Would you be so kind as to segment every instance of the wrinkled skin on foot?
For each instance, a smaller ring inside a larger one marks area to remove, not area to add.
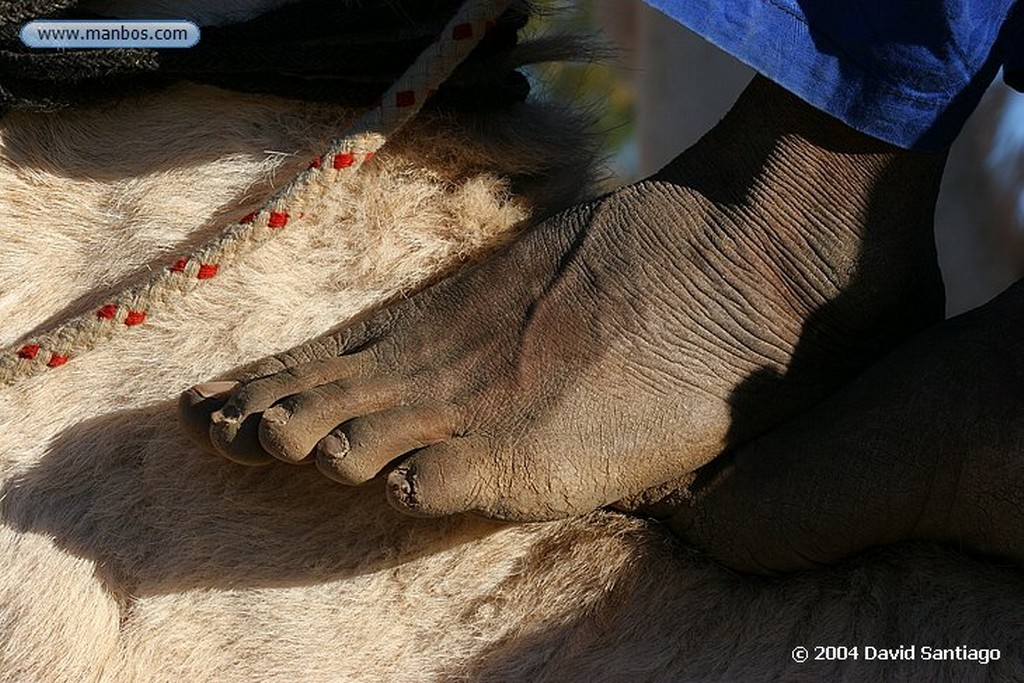
[[[677,532],[734,569],[773,574],[832,562],[878,544],[914,539],[948,542],[959,548],[1006,558],[1024,567],[1024,336],[1024,284],[1022,280],[987,305],[935,326],[908,342],[822,404],[743,447],[720,469],[699,475],[692,500],[679,505],[670,523]]]
[[[931,236],[931,216],[944,156],[901,153],[857,134],[765,81],[756,80],[720,126],[653,178],[555,216],[482,264],[338,332],[232,374],[239,383],[203,385],[182,395],[181,422],[198,444],[240,463],[314,462],[326,476],[346,484],[359,484],[388,471],[388,499],[401,510],[425,516],[470,511],[508,520],[543,520],[583,512],[627,497],[631,507],[646,500],[642,492],[695,469],[732,444],[741,442],[815,403],[899,341],[942,316],[942,294]]]

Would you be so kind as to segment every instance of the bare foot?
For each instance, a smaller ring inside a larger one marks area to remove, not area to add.
[[[948,542],[964,549],[1009,558],[1024,567],[1024,335],[1024,284],[1022,280],[987,305],[931,328],[895,351],[822,404],[745,446],[715,473],[699,477],[695,498],[678,509],[670,522],[676,531],[734,569],[758,572],[783,572],[831,562],[879,544],[911,539]]]
[[[726,447],[745,440],[814,404],[902,339],[942,317],[942,296],[931,233],[933,207],[945,155],[902,152],[858,134],[762,79],[755,79],[730,114],[707,136],[654,177],[549,219],[479,266],[372,316],[366,321],[238,371],[239,385],[199,386],[181,397],[182,424],[203,447],[243,463],[314,460],[326,475],[348,485],[363,483],[390,466],[389,500],[402,511],[425,515],[472,511],[508,520],[543,520],[586,511],[640,492],[702,465]]]

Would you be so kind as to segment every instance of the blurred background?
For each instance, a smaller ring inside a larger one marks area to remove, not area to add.
[[[544,85],[558,95],[593,103],[603,112],[598,123],[610,169],[608,188],[637,180],[654,172],[695,141],[722,117],[754,74],[749,68],[638,0],[563,0],[551,4],[542,29],[600,33],[612,50],[612,57],[585,64],[555,64],[541,75]],[[936,237],[947,293],[947,313],[951,316],[983,304],[1024,274],[1024,96],[1004,86],[1000,75],[954,145],[945,174],[936,217]]]

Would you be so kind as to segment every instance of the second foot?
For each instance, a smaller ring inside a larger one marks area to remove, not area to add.
[[[878,545],[910,540],[938,541],[965,550],[1006,558],[1024,567],[1024,352],[1024,341],[1019,332],[1024,321],[1024,284],[1023,280],[983,307],[944,322],[911,339],[820,405],[739,448],[723,464],[714,463],[697,478],[691,497],[681,498],[675,510],[661,510],[675,532],[735,570],[762,573],[787,572],[831,563]]]

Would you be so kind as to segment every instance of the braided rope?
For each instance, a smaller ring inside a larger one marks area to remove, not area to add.
[[[342,174],[354,173],[386,143],[387,139],[409,122],[470,52],[506,8],[511,0],[467,0],[446,26],[440,38],[429,46],[382,97],[380,105],[365,113],[302,172],[268,199],[260,208],[231,225],[214,238],[142,282],[126,288],[99,309],[70,320],[18,346],[0,351],[0,385],[9,385],[50,368],[58,367],[129,327],[137,326],[174,300],[184,296],[266,242],[292,222],[304,215],[304,208],[323,195]]]

